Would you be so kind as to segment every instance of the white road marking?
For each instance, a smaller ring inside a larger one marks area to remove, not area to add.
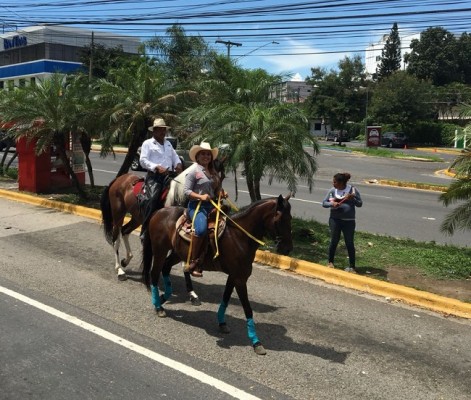
[[[437,219],[433,217],[422,217],[422,219],[434,221]]]
[[[98,336],[117,344],[177,371],[198,380],[203,383],[211,386],[237,399],[246,400],[262,400],[252,395],[224,382],[184,364],[171,359],[127,340],[77,318],[25,296],[4,287],[0,286],[0,292],[63,320],[95,334]]]

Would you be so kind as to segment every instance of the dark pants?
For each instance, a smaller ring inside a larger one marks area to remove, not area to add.
[[[147,229],[148,224],[153,212],[161,208],[162,208],[161,199],[160,199],[165,177],[164,175],[157,174],[148,172],[145,182],[146,198],[146,204],[144,205],[143,212],[144,213],[143,218],[142,228],[141,232],[144,233]]]
[[[350,267],[355,268],[355,257],[354,236],[356,225],[355,220],[343,220],[330,217],[329,220],[329,225],[331,234],[331,238],[329,248],[329,262],[333,263],[336,250],[340,239],[341,233],[343,233],[345,243],[348,253],[349,259],[349,263]]]

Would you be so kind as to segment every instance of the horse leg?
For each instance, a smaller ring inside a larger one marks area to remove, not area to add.
[[[201,302],[198,296],[194,291],[190,272],[184,272],[184,274],[186,286],[187,291],[190,297],[190,301],[193,306],[200,306]]]
[[[131,221],[124,225],[121,229],[121,235],[125,246],[126,252],[126,258],[121,259],[120,263],[122,268],[126,268],[129,264],[133,256],[129,241],[129,236],[139,225],[139,223],[132,217]]]
[[[169,258],[167,258],[164,265],[162,269],[162,275],[164,283],[164,292],[161,296],[160,294],[160,300],[162,306],[168,299],[169,299],[173,292],[173,290],[170,278],[170,273],[172,266],[173,265],[169,262]]]
[[[159,289],[158,285],[159,281],[159,278],[162,268],[158,267],[166,260],[160,260],[159,256],[154,254],[154,258],[153,265],[151,272],[151,293],[152,303],[157,313],[158,317],[162,318],[166,317],[166,313],[162,305],[161,297],[159,293]]]
[[[166,317],[166,313],[163,307],[162,306],[158,285],[158,279],[154,280],[155,279],[152,279],[152,283],[150,287],[151,289],[151,294],[152,304],[153,304],[158,317],[162,318]]]
[[[112,245],[114,250],[115,258],[115,269],[117,272],[118,280],[123,281],[127,279],[126,273],[125,272],[121,266],[120,262],[119,251],[121,239],[121,235],[118,229],[117,234],[113,234],[113,243]],[[115,231],[114,227],[112,231]]]
[[[266,351],[259,339],[256,333],[254,320],[253,319],[253,312],[250,303],[248,299],[248,295],[246,281],[241,284],[236,285],[236,290],[244,310],[245,315],[247,320],[247,326],[248,336],[251,341],[253,347],[256,354],[261,355],[265,355]]]
[[[233,281],[229,275],[226,282],[225,291],[224,289],[223,298],[219,306],[217,314],[220,332],[223,333],[230,333],[230,329],[228,328],[225,320],[225,316],[226,310],[228,305],[235,285]]]

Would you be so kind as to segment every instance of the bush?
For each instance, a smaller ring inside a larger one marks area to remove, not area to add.
[[[434,146],[435,145],[443,145],[441,125],[436,122],[424,121],[420,121],[415,124],[413,128],[408,128],[405,132],[409,137],[409,143],[415,144],[428,145]]]

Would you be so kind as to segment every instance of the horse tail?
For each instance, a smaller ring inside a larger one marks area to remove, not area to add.
[[[112,216],[111,205],[109,197],[109,190],[111,185],[114,181],[114,180],[107,186],[106,186],[102,193],[100,200],[100,207],[102,215],[102,225],[103,223],[105,237],[108,243],[113,244],[112,234],[113,226],[113,220]]]
[[[148,290],[150,290],[151,282],[151,277],[150,273],[152,268],[153,256],[152,244],[150,239],[149,230],[147,230],[143,241],[142,260],[141,264],[142,270],[142,276],[143,282],[146,286]]]

